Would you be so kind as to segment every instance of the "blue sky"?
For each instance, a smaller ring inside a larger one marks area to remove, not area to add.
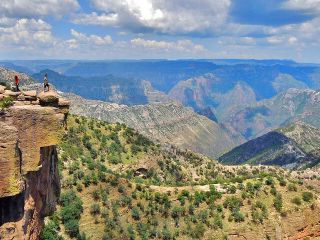
[[[0,59],[131,59],[164,58],[172,59],[187,58],[238,58],[275,59],[292,59],[302,62],[320,62],[319,56],[320,38],[320,0],[86,0],[0,0]]]

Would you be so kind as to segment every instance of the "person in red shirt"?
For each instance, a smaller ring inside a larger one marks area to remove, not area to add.
[[[19,90],[19,85],[20,81],[17,75],[15,75],[15,80],[16,90],[17,92],[21,90]]]

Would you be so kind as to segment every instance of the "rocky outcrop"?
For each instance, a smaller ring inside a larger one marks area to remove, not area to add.
[[[59,98],[57,94],[50,92],[45,94],[57,96],[57,99],[46,101],[45,105],[39,105],[40,102],[34,92],[25,92],[17,95],[14,105],[1,111],[0,116],[0,239],[38,239],[43,225],[43,221],[44,217],[53,212],[60,192],[60,185],[57,167],[58,160],[57,155],[56,146],[59,142],[63,133],[63,126],[69,105],[63,100],[63,106],[59,106]],[[21,100],[20,96],[27,96],[35,101]]]

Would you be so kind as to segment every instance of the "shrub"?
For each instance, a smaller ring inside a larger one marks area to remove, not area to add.
[[[232,216],[235,222],[240,222],[244,221],[244,216],[239,210],[235,210],[237,211],[232,212]]]
[[[282,197],[280,193],[277,193],[274,200],[274,205],[275,209],[279,212],[281,212],[283,204]]]
[[[131,212],[132,216],[133,219],[138,221],[139,219],[140,221],[140,213],[139,208],[135,206],[136,207],[133,207]]]
[[[95,203],[91,205],[90,208],[90,214],[92,215],[96,215],[100,214],[100,205],[97,203]]]
[[[306,202],[310,202],[313,198],[313,194],[310,192],[303,192],[302,195],[302,199]]]
[[[213,223],[213,228],[216,229],[220,228],[221,230],[223,227],[223,223],[222,219],[220,215],[216,215],[214,218]]]
[[[288,190],[291,191],[295,191],[296,193],[297,189],[297,186],[295,184],[291,183],[288,185]]]
[[[60,201],[59,201],[62,207],[60,213],[60,215],[62,222],[65,226],[66,231],[69,235],[71,237],[75,237],[79,236],[79,219],[80,219],[83,208],[81,199],[77,196],[75,192],[71,190],[61,194]]]
[[[293,203],[297,205],[301,205],[302,203],[301,198],[299,197],[295,197],[290,201]]]
[[[64,225],[66,231],[70,237],[77,237],[79,234],[79,220],[75,219],[67,221]]]
[[[267,176],[266,182],[265,180],[266,185],[274,185],[274,179],[270,176],[268,178]]]
[[[58,235],[59,229],[59,224],[54,221],[50,220],[45,226],[42,230],[40,235],[40,239],[43,240],[63,240],[63,238],[62,237]]]
[[[92,196],[95,201],[99,200],[100,199],[100,195],[99,190],[95,189],[92,193]]]
[[[256,203],[252,205],[252,216],[253,222],[257,223],[261,223],[262,224],[264,219],[266,219],[268,215],[267,209],[265,203],[264,205],[261,201],[257,201]]]
[[[0,109],[8,108],[9,107],[13,105],[14,103],[12,98],[10,97],[7,97],[3,98],[0,102]]]
[[[205,231],[205,227],[204,224],[200,223],[196,224],[196,225],[192,233],[192,237],[196,238],[197,239],[201,239],[204,235]]]
[[[223,205],[226,209],[227,208],[232,211],[237,210],[241,209],[240,208],[243,204],[242,200],[239,198],[232,196],[231,197],[227,197],[224,202]]]

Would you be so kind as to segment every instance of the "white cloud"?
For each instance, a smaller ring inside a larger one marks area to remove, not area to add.
[[[90,25],[100,25],[105,26],[114,25],[116,24],[118,19],[118,15],[114,13],[107,14],[103,14],[99,15],[95,12],[93,12],[89,14],[81,14],[77,15],[77,17],[73,19],[73,23],[79,24]]]
[[[75,11],[80,7],[77,0],[0,0],[0,16],[4,16],[14,18],[37,18],[43,16],[54,15],[52,16],[60,17]]]
[[[320,0],[289,0],[283,4],[284,7],[288,9],[297,10],[305,10],[313,12],[318,11],[320,11]]]
[[[94,7],[104,13],[99,15],[95,13],[80,15],[74,19],[74,23],[102,25],[106,26],[110,25],[117,26],[136,32],[150,31],[167,34],[190,34],[211,35],[224,30],[223,28],[228,16],[228,11],[230,4],[230,0],[222,0],[218,1],[206,0],[202,0],[200,4],[198,0],[185,0],[182,2],[179,0],[172,0],[168,1],[162,0],[92,0]]]
[[[21,19],[9,21],[6,27],[0,27],[0,48],[6,49],[11,47],[15,48],[28,49],[32,49],[39,48],[50,45],[54,43],[54,38],[51,32],[51,26],[47,23],[41,19],[37,20],[33,19]]]
[[[165,41],[146,40],[141,38],[136,38],[131,40],[131,44],[134,46],[137,46],[149,49],[166,51],[170,51],[174,50],[184,52],[200,52],[205,51],[205,49],[202,45],[196,44],[189,40],[179,40],[175,42]]]
[[[84,45],[90,45],[91,47],[98,46],[109,45],[113,43],[111,36],[107,35],[102,37],[97,35],[87,35],[83,33],[77,31],[73,29],[72,28],[70,32],[73,37],[73,38],[66,41],[66,42],[70,49],[78,48],[79,46]]]

